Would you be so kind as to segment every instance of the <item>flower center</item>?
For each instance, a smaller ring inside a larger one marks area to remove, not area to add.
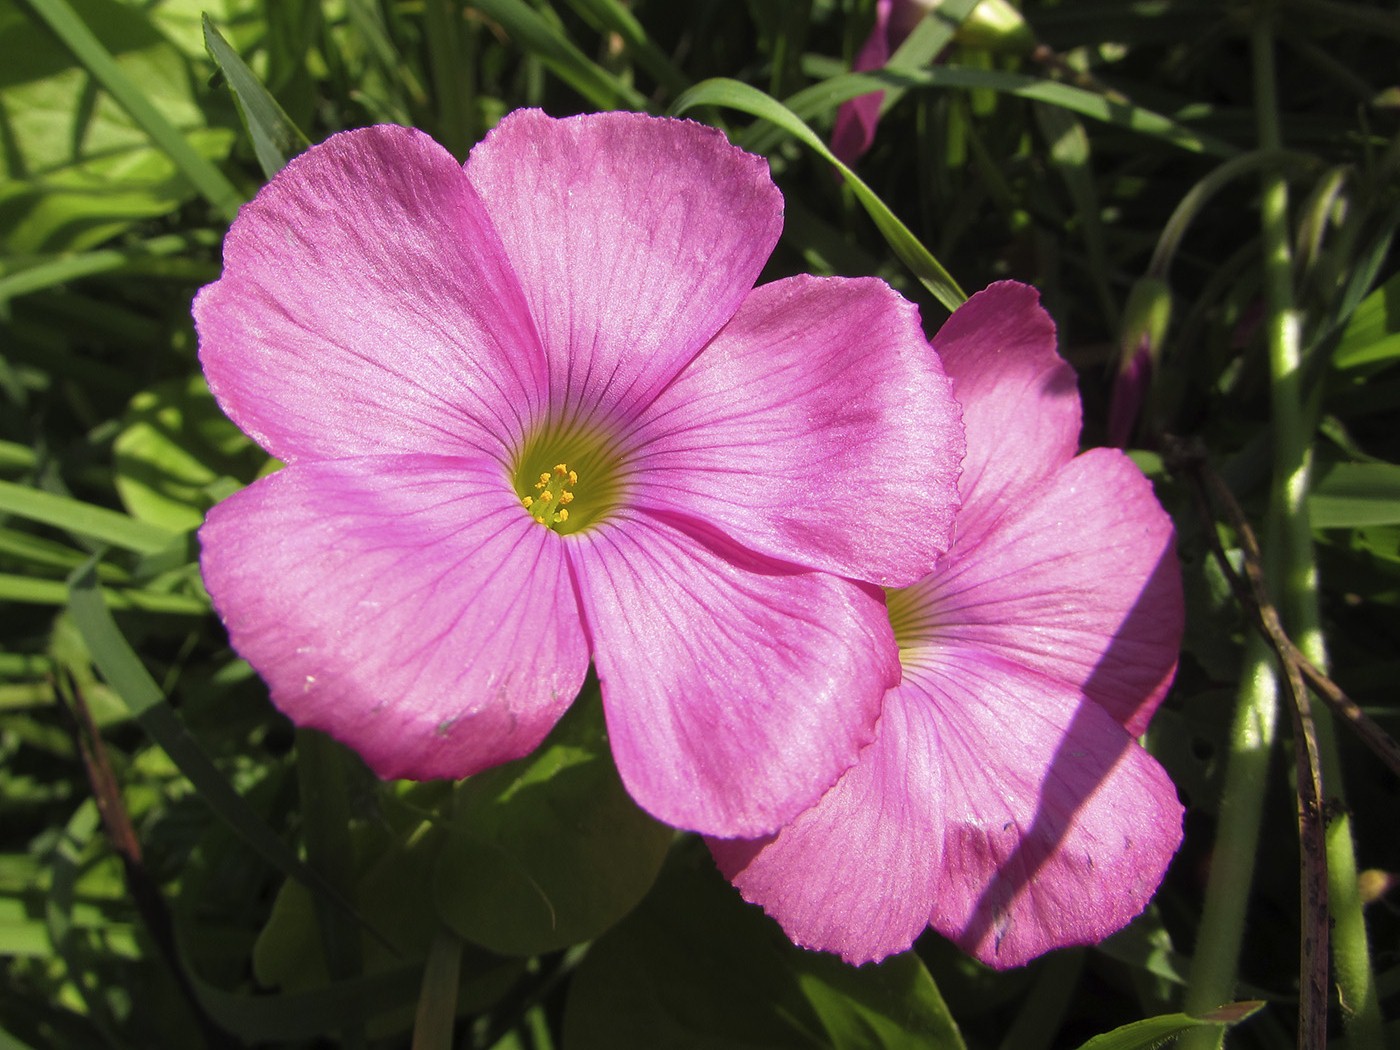
[[[512,480],[522,506],[535,522],[564,536],[596,525],[619,505],[626,491],[626,462],[610,435],[598,427],[550,424],[544,426],[527,440],[516,457]]]
[[[939,624],[937,611],[931,584],[926,580],[906,588],[886,590],[887,612],[902,660],[912,651],[927,645],[936,637]]]
[[[534,485],[537,495],[523,495],[522,502],[534,520],[548,527],[567,523],[569,516],[568,504],[574,501],[573,487],[578,483],[578,475],[565,464],[555,464],[552,472],[542,472]]]

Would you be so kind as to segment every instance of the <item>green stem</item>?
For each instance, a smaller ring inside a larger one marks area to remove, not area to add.
[[[1294,301],[1288,214],[1288,185],[1279,172],[1264,171],[1261,184],[1261,230],[1265,259],[1265,289],[1272,388],[1274,487],[1270,511],[1282,540],[1281,573],[1276,583],[1287,627],[1303,653],[1318,667],[1326,668],[1326,656],[1318,598],[1317,575],[1307,503],[1315,422],[1305,407],[1302,389],[1302,317]],[[1320,709],[1316,718],[1316,734],[1324,784],[1339,813],[1327,830],[1328,894],[1333,922],[1332,947],[1336,982],[1351,1045],[1357,1050],[1382,1050],[1381,1020],[1356,874],[1354,846],[1346,810],[1340,758],[1330,716]],[[1271,6],[1256,20],[1251,37],[1260,150],[1281,149],[1274,63],[1274,26]]]
[[[1251,636],[1245,656],[1220,809],[1215,847],[1184,1005],[1185,1012],[1198,1016],[1232,1000],[1258,843],[1270,758],[1276,737],[1278,681],[1271,653],[1263,638]],[[1198,1028],[1180,1036],[1180,1050],[1211,1050],[1222,1045],[1224,1029]]]

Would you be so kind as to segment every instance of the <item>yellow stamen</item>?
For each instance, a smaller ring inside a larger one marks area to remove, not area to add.
[[[553,471],[539,474],[540,481],[533,487],[540,492],[536,497],[523,497],[522,502],[536,522],[549,527],[567,522],[569,515],[564,505],[572,503],[576,496],[571,490],[577,479],[577,474],[562,463],[554,465]]]

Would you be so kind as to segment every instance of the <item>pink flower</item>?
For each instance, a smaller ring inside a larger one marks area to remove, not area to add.
[[[508,116],[460,165],[423,133],[388,126],[337,135],[294,161],[245,208],[226,238],[224,274],[195,300],[201,359],[214,394],[231,419],[287,466],[215,507],[201,532],[203,576],[235,647],[268,682],[274,702],[299,723],[323,729],[358,750],[382,777],[461,777],[531,752],[578,693],[591,659],[599,676],[611,744],[622,778],[639,804],[670,824],[730,836],[771,832],[814,801],[870,741],[885,690],[899,678],[897,651],[878,587],[915,582],[947,547],[964,439],[948,381],[927,349],[915,308],[879,281],[796,277],[752,288],[780,233],[782,202],[763,162],[698,124],[614,112],[559,121],[525,110]]]
[[[884,67],[893,52],[909,35],[932,5],[926,0],[876,0],[874,23],[852,66],[853,72],[867,72]],[[876,91],[856,97],[838,107],[832,133],[831,150],[843,163],[852,164],[870,149],[878,125],[884,91]]]
[[[1135,466],[1116,450],[1098,449],[1076,456],[1081,414],[1073,372],[1055,351],[1055,330],[1032,288],[1008,282],[990,286],[959,309],[933,340],[964,410],[967,444],[954,546],[930,576],[889,596],[889,612],[901,650],[903,680],[887,694],[875,741],[821,801],[771,838],[750,842],[710,840],[715,858],[747,899],[761,904],[798,944],[838,952],[851,963],[877,959],[908,947],[927,924],[995,968],[1019,965],[1053,947],[1098,941],[1140,912],[1154,892],[1181,838],[1181,805],[1165,772],[1136,741],[1171,682],[1182,628],[1183,606],[1170,522]]]

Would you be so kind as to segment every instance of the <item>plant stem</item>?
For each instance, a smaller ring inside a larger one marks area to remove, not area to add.
[[[1317,594],[1317,573],[1306,501],[1310,477],[1314,423],[1302,397],[1302,317],[1294,302],[1288,214],[1288,185],[1279,172],[1265,170],[1261,182],[1261,232],[1264,252],[1267,328],[1272,386],[1274,485],[1270,513],[1276,526],[1269,531],[1282,539],[1278,588],[1286,622],[1300,649],[1311,662],[1325,671],[1326,655]],[[1337,814],[1327,831],[1328,897],[1335,926],[1332,939],[1336,983],[1351,1046],[1359,1050],[1382,1050],[1381,1021],[1356,874],[1354,847],[1344,801],[1340,758],[1329,713],[1320,709],[1316,719],[1316,732],[1323,779]],[[1281,150],[1274,64],[1274,29],[1272,5],[1265,5],[1254,25],[1251,36],[1259,149]]]
[[[1229,756],[1209,880],[1184,1003],[1185,1011],[1196,1016],[1232,1000],[1260,830],[1261,816],[1270,759],[1276,735],[1278,679],[1268,646],[1258,635],[1251,635],[1247,644],[1234,723],[1231,731]],[[1224,1029],[1202,1028],[1185,1032],[1179,1039],[1180,1050],[1211,1050],[1222,1045]]]

